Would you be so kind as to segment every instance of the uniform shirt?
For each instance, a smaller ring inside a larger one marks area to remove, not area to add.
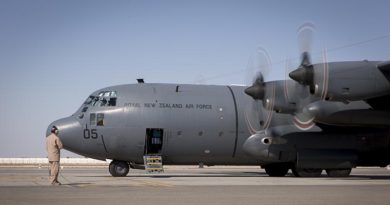
[[[64,148],[63,147],[62,143],[58,136],[52,133],[48,136],[47,135],[46,141],[48,156],[48,160],[51,161],[59,161],[60,159],[60,149]]]

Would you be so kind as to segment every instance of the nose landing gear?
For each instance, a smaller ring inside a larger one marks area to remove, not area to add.
[[[264,167],[264,168],[267,174],[272,177],[284,177],[288,172],[290,168],[288,165],[284,164],[271,164]]]
[[[128,174],[129,170],[129,164],[127,162],[123,161],[113,160],[109,165],[109,170],[110,174],[114,177],[124,177]]]

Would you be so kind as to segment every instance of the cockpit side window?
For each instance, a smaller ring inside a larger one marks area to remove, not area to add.
[[[97,106],[99,103],[99,97],[96,97],[93,99],[92,106]]]
[[[91,113],[90,116],[90,125],[96,125],[96,114],[95,113]]]
[[[88,110],[88,107],[83,107],[81,112],[84,113]]]
[[[107,106],[107,99],[106,98],[102,98],[100,101],[100,106]]]
[[[108,101],[108,106],[116,106],[116,98],[110,98],[109,103]]]
[[[104,126],[104,113],[91,113],[90,116],[90,125],[93,126]]]
[[[97,116],[97,126],[104,126],[104,113],[98,113]]]
[[[93,96],[89,96],[85,102],[84,101],[84,105],[90,105],[93,101],[95,97]]]

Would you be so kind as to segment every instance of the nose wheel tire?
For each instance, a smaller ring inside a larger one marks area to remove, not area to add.
[[[348,177],[350,174],[352,169],[327,169],[326,171],[328,176],[331,177]]]
[[[321,176],[322,170],[323,169],[309,169],[295,168],[296,167],[292,168],[292,173],[293,171],[294,176],[299,177],[317,177]]]
[[[124,177],[128,174],[129,170],[129,164],[127,162],[123,161],[113,160],[109,165],[109,170],[110,174],[114,177]]]
[[[288,173],[289,167],[285,165],[273,164],[275,165],[268,165],[264,167],[265,170],[268,175],[272,177],[282,177],[286,175]]]

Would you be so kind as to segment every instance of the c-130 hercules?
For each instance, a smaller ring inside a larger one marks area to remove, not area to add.
[[[53,122],[49,127],[56,126],[65,149],[87,157],[103,160],[112,159],[108,169],[112,176],[126,176],[130,168],[139,168],[147,165],[144,156],[155,156],[161,158],[164,165],[261,165],[269,176],[285,176],[290,169],[296,177],[315,177],[320,175],[324,169],[329,177],[347,177],[355,166],[378,166],[383,167],[390,164],[390,61],[360,61],[311,64],[309,53],[306,49],[302,54],[301,63],[297,69],[289,73],[291,80],[265,81],[261,73],[256,74],[253,86],[231,86],[142,83],[107,87],[92,93],[76,113],[71,116]]]

